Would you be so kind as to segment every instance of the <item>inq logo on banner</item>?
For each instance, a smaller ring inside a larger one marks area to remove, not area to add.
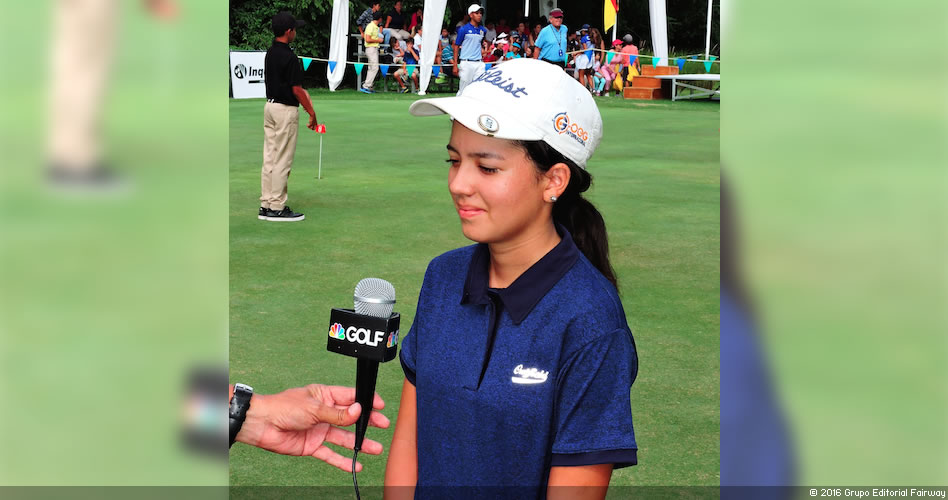
[[[234,69],[234,76],[239,79],[248,78],[248,83],[259,83],[263,82],[264,72],[264,67],[257,68],[251,67],[249,69],[243,64],[237,64]],[[252,79],[256,77],[258,79]]]
[[[233,88],[233,98],[266,98],[266,91],[264,77],[265,51],[243,52],[235,51],[230,53],[231,80]]]

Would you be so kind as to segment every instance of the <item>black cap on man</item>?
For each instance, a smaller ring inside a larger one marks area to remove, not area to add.
[[[282,36],[287,30],[296,29],[305,25],[305,21],[295,19],[294,16],[287,11],[282,11],[272,17],[272,28],[274,36]]]

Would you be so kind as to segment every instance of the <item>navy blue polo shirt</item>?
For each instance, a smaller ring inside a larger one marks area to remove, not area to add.
[[[581,253],[566,230],[558,226],[562,241],[505,289],[488,288],[489,249],[485,243],[457,249],[435,258],[427,268],[412,328],[402,344],[400,358],[407,379],[417,388],[418,497],[471,496],[483,496],[486,488],[496,488],[489,495],[517,498],[544,497],[551,467],[612,463],[619,468],[637,463],[629,389],[637,374],[637,353],[616,289]],[[447,486],[469,486],[473,489],[440,489]]]

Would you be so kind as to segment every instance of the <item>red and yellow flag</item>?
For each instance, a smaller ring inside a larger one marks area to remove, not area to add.
[[[618,9],[618,0],[604,0],[604,28],[606,32],[611,29],[616,22],[617,13]]]

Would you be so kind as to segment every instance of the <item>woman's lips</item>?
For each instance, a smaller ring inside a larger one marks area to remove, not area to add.
[[[463,219],[470,219],[479,215],[485,213],[485,210],[475,207],[465,206],[458,206],[457,209],[459,216]]]

